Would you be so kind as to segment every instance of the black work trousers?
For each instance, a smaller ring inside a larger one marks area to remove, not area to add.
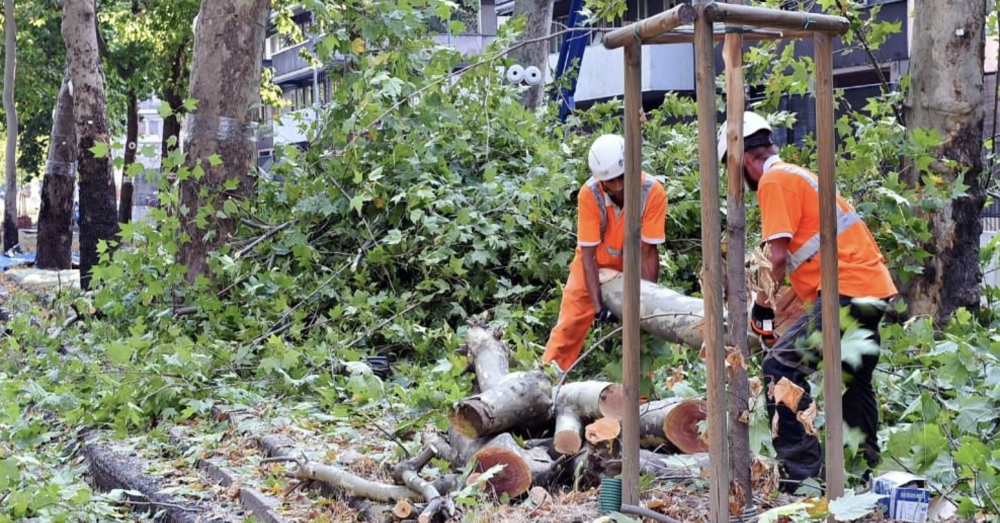
[[[821,344],[806,342],[812,332],[822,332],[823,324],[821,301],[817,299],[809,310],[796,320],[765,356],[762,367],[767,392],[784,377],[805,390],[800,400],[798,412],[806,410],[813,403],[807,378],[816,371],[818,363],[823,357]],[[773,440],[773,445],[784,470],[784,478],[790,480],[790,485],[782,485],[794,490],[797,483],[809,478],[818,478],[824,463],[824,457],[818,437],[808,434],[794,412],[783,403],[777,403],[768,392],[767,411],[773,427],[777,416],[777,436]],[[856,368],[845,361],[842,365],[846,390],[842,396],[844,421],[851,427],[860,429],[866,438],[861,447],[869,466],[875,467],[880,458],[877,436],[879,410],[873,384],[873,374],[879,359],[878,352],[862,355],[860,364]],[[840,296],[840,307],[850,307],[849,314],[859,322],[861,328],[869,330],[876,345],[880,345],[879,326],[885,309],[879,307],[853,304],[851,297]],[[825,424],[837,423],[839,420],[827,420]]]

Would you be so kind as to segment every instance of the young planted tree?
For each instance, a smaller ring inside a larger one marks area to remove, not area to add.
[[[536,39],[543,38],[549,35],[552,22],[553,8],[553,0],[520,0],[515,2],[513,14],[515,18],[523,15],[526,19],[525,28],[521,35],[520,40]],[[546,39],[524,46],[510,53],[516,63],[525,67],[534,66],[541,70],[544,78],[544,74],[548,67],[549,43]],[[527,108],[536,109],[543,104],[544,94],[544,81],[537,85],[531,86],[526,90],[522,100]]]
[[[17,182],[16,155],[18,132],[18,123],[14,99],[16,59],[16,26],[13,0],[5,0],[4,5],[5,53],[5,66],[3,100],[3,104],[6,115],[6,131],[7,135],[5,164],[6,182],[6,191],[4,201],[3,236],[3,248],[5,252],[18,243],[17,212],[16,204]]]
[[[42,186],[41,203],[38,225],[38,243],[36,261],[36,267],[43,269],[63,270],[71,268],[71,259],[73,199],[76,165],[78,155],[73,102],[73,94],[68,78],[65,78],[55,107],[50,140],[48,159]]]
[[[94,0],[64,0],[62,33],[65,45],[69,77],[73,85],[74,107],[79,153],[79,190],[80,208],[81,286],[85,289],[89,287],[91,269],[99,262],[99,242],[113,240],[118,232],[115,191],[110,158],[106,153],[109,141],[109,127],[103,75],[101,71]]]
[[[960,184],[968,187],[964,196],[948,201],[927,216],[931,233],[930,238],[919,246],[929,253],[924,263],[922,274],[915,275],[902,289],[910,316],[932,315],[939,323],[946,321],[958,307],[974,309],[980,307],[979,243],[982,230],[981,213],[985,200],[983,181],[984,64],[986,3],[979,0],[918,0],[915,5],[915,26],[911,56],[912,82],[906,105],[906,122],[910,133],[919,133],[927,129],[939,132],[942,142],[935,154],[945,160],[930,163],[930,175],[920,179],[921,172],[915,162],[903,172],[907,182],[916,188],[925,184],[949,186]]]
[[[253,194],[255,185],[250,173],[257,155],[255,116],[260,97],[261,58],[270,3],[266,0],[204,0],[198,16],[191,78],[190,97],[198,101],[198,110],[190,115],[186,144],[187,164],[192,174],[180,181],[180,197],[183,231],[187,237],[179,253],[179,261],[186,266],[189,282],[209,273],[208,254],[228,242],[236,227],[235,219],[228,216],[234,209],[233,201]]]

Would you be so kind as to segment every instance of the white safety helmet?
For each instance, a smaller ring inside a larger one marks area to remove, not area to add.
[[[744,113],[743,128],[743,137],[746,138],[762,130],[773,132],[773,130],[765,118],[757,113],[747,111]],[[727,145],[727,122],[724,122],[717,136],[717,149],[719,161],[724,161],[726,157]]]
[[[589,166],[593,177],[599,181],[606,181],[614,179],[624,174],[625,170],[624,164],[625,160],[625,142],[622,136],[611,134],[605,134],[596,139],[589,150]]]

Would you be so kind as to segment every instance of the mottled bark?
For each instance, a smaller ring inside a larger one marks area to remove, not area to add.
[[[94,0],[63,0],[62,33],[67,55],[67,65],[74,92],[74,107],[79,153],[78,167],[79,201],[80,208],[81,288],[89,289],[92,267],[99,263],[98,246],[100,241],[113,242],[119,230],[115,190],[110,156],[96,157],[91,150],[96,144],[109,144],[109,128],[103,75],[100,64]]]
[[[55,109],[48,154],[41,192],[41,205],[38,223],[38,242],[36,260],[36,267],[43,269],[64,270],[71,268],[73,198],[78,152],[75,126],[73,92],[70,87],[68,77],[64,77]]]
[[[244,198],[253,194],[255,187],[251,173],[257,155],[255,121],[258,105],[263,46],[270,2],[266,0],[203,0],[197,22],[190,92],[190,98],[198,100],[198,109],[190,117],[185,149],[187,154],[186,167],[201,166],[205,175],[198,177],[192,176],[180,182],[180,205],[188,211],[181,221],[183,231],[187,237],[179,252],[178,261],[186,266],[188,281],[209,275],[208,254],[227,244],[236,228],[236,217],[218,217],[217,212],[222,210],[226,200]],[[234,179],[240,182],[234,191],[225,190],[224,183]],[[216,154],[222,161],[221,165],[212,166],[207,159]]]
[[[134,188],[133,178],[129,174],[129,167],[135,162],[138,145],[138,99],[134,89],[130,89],[127,95],[126,141],[123,162],[123,169],[122,184],[119,201],[119,222],[124,224],[131,222]]]
[[[944,142],[935,153],[956,163],[950,167],[943,162],[933,163],[930,168],[941,180],[941,186],[948,187],[960,181],[969,187],[967,195],[945,203],[942,208],[927,213],[931,234],[929,240],[919,245],[931,255],[925,260],[922,274],[916,275],[901,289],[907,303],[909,316],[930,315],[942,324],[959,308],[977,309],[980,305],[979,242],[982,230],[981,213],[985,200],[983,181],[984,59],[986,3],[979,0],[916,0],[911,63],[911,86],[906,104],[906,121],[908,129],[933,129],[939,131]],[[914,187],[923,184],[915,165],[911,164],[905,172],[905,180]]]
[[[19,242],[18,238],[16,197],[17,191],[16,148],[18,133],[18,122],[14,98],[16,59],[16,28],[13,0],[5,0],[4,4],[5,22],[5,64],[3,98],[4,109],[6,114],[6,130],[7,134],[5,166],[6,184],[6,192],[4,202],[5,208],[3,222],[3,250],[7,251]]]
[[[545,73],[548,68],[549,45],[548,41],[541,41],[515,49],[511,54],[516,63],[524,67],[535,66],[542,72],[543,81],[537,85],[529,86],[522,99],[525,106],[535,109],[541,106],[544,101],[544,81]],[[552,23],[553,7],[553,0],[518,0],[514,5],[514,18],[524,15],[526,19],[525,29],[519,38],[521,40],[537,39],[549,35]]]

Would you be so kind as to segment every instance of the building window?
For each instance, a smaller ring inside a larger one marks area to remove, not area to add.
[[[161,121],[158,119],[150,119],[147,123],[147,135],[159,135],[161,132]]]
[[[137,135],[140,136],[146,135],[146,123],[145,119],[141,118],[140,119],[138,123],[138,128]]]

